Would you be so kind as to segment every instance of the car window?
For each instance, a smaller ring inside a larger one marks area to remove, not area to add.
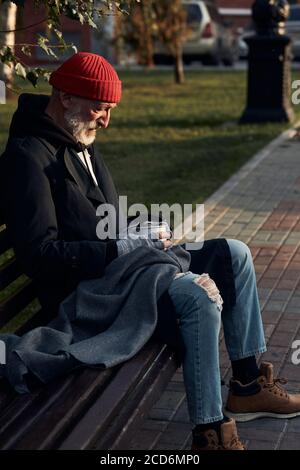
[[[199,5],[195,4],[190,4],[188,5],[184,5],[184,7],[187,13],[187,24],[195,23],[196,22],[200,22],[202,19],[202,13],[200,8]]]
[[[290,14],[288,20],[289,21],[300,21],[300,8],[292,8],[291,6],[290,10]]]

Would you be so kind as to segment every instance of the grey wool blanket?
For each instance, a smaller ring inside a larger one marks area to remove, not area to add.
[[[43,382],[46,383],[82,365],[104,368],[113,366],[131,358],[143,347],[153,334],[157,321],[157,302],[160,297],[169,287],[176,273],[188,271],[190,263],[190,254],[181,247],[177,246],[165,251],[143,247],[137,249],[112,261],[101,278],[80,282],[75,291],[61,303],[58,315],[46,326],[36,328],[26,333],[22,337],[12,334],[0,334],[0,339],[6,343],[6,364],[0,367],[0,376],[6,377],[17,392],[24,393],[29,391],[26,382],[26,373],[31,372]]]

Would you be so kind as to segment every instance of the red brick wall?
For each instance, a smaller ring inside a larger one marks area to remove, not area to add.
[[[216,0],[216,2],[219,7],[235,8],[250,8],[254,2],[254,0]],[[295,3],[299,3],[300,5],[300,0],[290,0],[290,4]]]
[[[71,38],[75,37],[78,41],[78,51],[89,51],[91,48],[91,40],[90,27],[86,25],[82,26],[79,22],[62,17],[61,20],[61,29],[63,33],[69,35]],[[17,27],[25,27],[29,25],[37,23],[43,20],[46,16],[45,12],[40,8],[38,9],[33,8],[32,1],[27,0],[23,9],[21,24]],[[58,62],[50,58],[45,54],[36,48],[32,48],[33,53],[31,57],[24,55],[21,51],[21,47],[16,46],[17,55],[22,59],[22,61],[29,65],[35,65],[54,64]],[[16,44],[25,43],[34,44],[36,41],[37,34],[46,35],[45,30],[45,22],[16,33]],[[68,43],[67,36],[65,41]],[[70,41],[74,42],[72,38]]]
[[[219,8],[251,8],[255,0],[214,0]],[[234,29],[236,32],[240,28],[244,28],[248,26],[251,20],[249,16],[239,16],[233,15],[235,16],[227,16],[227,19],[231,21]],[[295,3],[300,4],[300,0],[290,0],[290,4]]]
[[[253,0],[217,0],[217,3],[218,7],[236,8],[250,8],[253,3]]]

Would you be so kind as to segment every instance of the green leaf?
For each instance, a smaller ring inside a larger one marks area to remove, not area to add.
[[[26,77],[29,82],[32,83],[33,86],[36,87],[38,79],[38,75],[34,70],[30,70],[29,73],[28,71]]]
[[[21,47],[21,51],[27,56],[31,56],[32,55],[30,46],[26,45]]]
[[[83,15],[79,12],[77,12],[78,17],[81,24],[84,24],[85,20],[84,15]]]
[[[38,40],[37,42],[40,48],[48,55],[53,57],[57,59],[57,56],[52,49],[50,45],[45,44],[49,42],[49,39],[40,35],[39,34]]]
[[[58,58],[57,56],[51,47],[50,45],[48,48],[47,46],[47,53],[48,55],[53,57],[57,59]]]
[[[91,17],[88,17],[88,24],[92,27],[97,29],[97,26]]]
[[[63,36],[61,31],[60,31],[55,28],[53,30],[58,39],[61,39],[59,40],[63,39]]]
[[[50,41],[49,40],[49,39],[44,37],[40,35],[38,35],[38,38],[37,43],[39,47],[41,47],[48,55],[47,48],[48,50],[48,46],[45,44]]]
[[[17,63],[15,66],[15,68],[16,74],[24,79],[26,79],[26,70],[22,64],[21,63]]]
[[[15,56],[13,55],[11,47],[5,46],[1,48],[0,53],[0,58],[2,62],[8,65],[10,65],[12,61],[14,64],[18,62]]]
[[[46,78],[50,76],[51,72],[48,70],[40,67],[36,67],[32,70],[39,76],[46,77]]]

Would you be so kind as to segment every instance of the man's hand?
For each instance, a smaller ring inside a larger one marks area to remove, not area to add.
[[[170,232],[165,231],[163,232],[159,232],[159,239],[162,239],[163,241],[166,240],[170,240],[172,237],[172,233]]]
[[[118,256],[128,253],[139,247],[146,246],[146,247],[155,248],[161,250],[166,250],[172,246],[172,242],[169,240],[161,241],[159,240],[155,241],[148,239],[144,238],[134,239],[126,238],[128,239],[121,239],[117,241]]]
[[[170,248],[171,246],[172,248],[173,242],[170,240],[163,240],[162,242],[164,245],[164,250],[166,250]],[[164,237],[159,237],[162,238]]]

